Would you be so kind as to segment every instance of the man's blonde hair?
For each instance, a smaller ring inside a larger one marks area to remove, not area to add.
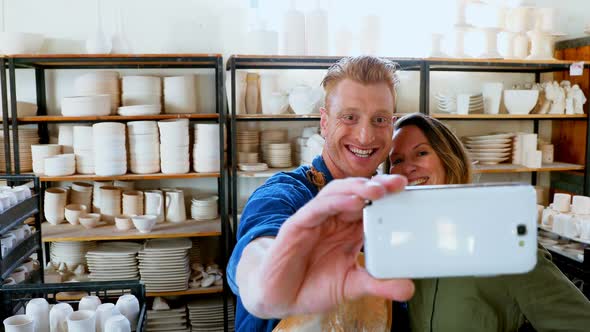
[[[371,56],[357,56],[355,57],[347,57],[340,60],[329,68],[327,73],[322,82],[323,87],[326,95],[325,100],[327,106],[329,100],[330,94],[338,83],[346,79],[350,79],[364,85],[384,83],[389,87],[394,98],[396,97],[396,87],[399,80],[397,74],[399,68],[398,64],[387,59]]]

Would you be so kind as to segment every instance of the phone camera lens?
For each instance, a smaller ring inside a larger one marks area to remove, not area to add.
[[[519,236],[523,236],[527,234],[527,229],[526,225],[522,225],[522,224],[517,226],[517,233]]]

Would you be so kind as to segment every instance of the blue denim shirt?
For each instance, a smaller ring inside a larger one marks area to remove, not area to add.
[[[244,249],[250,242],[259,237],[268,236],[276,236],[282,224],[301,207],[315,197],[318,193],[318,189],[306,178],[306,172],[311,168],[308,166],[302,166],[290,172],[283,172],[276,174],[269,179],[251,195],[243,211],[237,235],[237,243],[233,251],[227,266],[227,277],[230,288],[237,297],[237,302],[235,318],[235,325],[236,331],[272,331],[280,320],[266,320],[260,319],[248,313],[242,304],[238,287],[236,283],[236,269]],[[318,156],[311,162],[315,168],[324,174],[327,183],[333,179],[322,157]]]

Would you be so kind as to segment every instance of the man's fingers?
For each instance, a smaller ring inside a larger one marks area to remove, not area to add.
[[[296,225],[299,227],[315,227],[323,223],[330,217],[340,214],[346,214],[346,218],[341,219],[344,221],[357,221],[362,219],[362,210],[365,205],[365,199],[355,195],[332,195],[324,197],[316,197],[302,208],[297,211],[293,216],[288,219],[285,225]]]
[[[408,279],[397,279],[381,280],[371,277],[365,269],[359,267],[348,274],[344,289],[344,295],[345,299],[356,299],[363,296],[374,296],[402,302],[408,300],[413,296],[415,289],[413,282]]]
[[[349,178],[345,179],[341,179],[332,181],[324,188],[320,191],[317,197],[324,197],[334,195],[355,195],[367,200],[378,199],[387,193],[387,189],[385,185],[380,182],[362,178]]]
[[[403,176],[399,175],[380,174],[373,177],[371,180],[379,183],[385,187],[388,193],[397,192],[403,190],[407,184],[407,178]]]

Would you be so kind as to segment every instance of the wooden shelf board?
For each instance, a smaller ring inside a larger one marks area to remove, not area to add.
[[[224,290],[222,286],[211,286],[213,287],[201,288],[197,288],[189,289],[184,291],[162,292],[146,292],[146,296],[150,297],[163,296],[177,296],[188,295],[209,294],[213,294],[220,293]]]
[[[291,167],[289,168],[269,168],[268,170],[262,171],[253,172],[251,171],[238,171],[238,177],[263,178],[267,178],[272,176],[277,173],[282,172],[287,172],[292,171],[298,167]]]
[[[221,223],[220,219],[208,221],[199,221],[191,220],[181,223],[168,223],[170,222],[156,224],[150,233],[141,233],[135,229],[124,231],[117,230],[114,225],[104,225],[90,229],[86,229],[80,225],[72,225],[66,222],[56,225],[52,225],[46,222],[42,223],[42,242],[84,241],[116,240],[135,239],[170,238],[195,237],[202,237],[217,236],[221,235]]]
[[[78,174],[67,176],[61,176],[51,177],[43,175],[38,175],[41,182],[64,181],[74,181],[91,180],[95,181],[100,180],[148,180],[171,179],[181,179],[204,178],[219,178],[221,173],[202,173],[188,172],[190,173],[176,174],[165,174],[161,173],[149,174],[128,174],[113,176],[103,176]]]
[[[539,172],[562,171],[584,170],[584,165],[579,165],[575,164],[565,163],[556,162],[556,163],[547,164],[543,164],[542,168],[529,168],[525,166],[521,165],[507,164],[485,165],[474,165],[474,173],[509,173],[532,172]]]
[[[280,114],[276,115],[270,114],[237,114],[236,117],[237,120],[257,120],[268,119],[272,120],[293,119],[307,119],[320,120],[320,114],[305,114],[301,115],[297,114]]]
[[[156,65],[169,66],[173,65],[180,66],[205,66],[213,68],[221,58],[222,54],[13,54],[6,57],[10,59],[14,59],[16,66],[23,65],[26,67],[30,65],[39,66],[44,66],[48,68],[68,66],[70,67],[91,66],[118,65],[145,65],[158,66]]]
[[[211,113],[209,114],[163,114],[151,115],[129,116],[114,115],[102,116],[81,116],[77,117],[73,116],[59,116],[51,115],[39,116],[21,117],[17,120],[22,123],[34,123],[57,122],[71,122],[94,121],[127,121],[150,120],[181,119],[204,120],[217,120],[220,116],[216,113]]]
[[[477,114],[465,115],[451,114],[435,113],[431,115],[438,119],[442,119],[469,120],[479,119],[484,120],[493,120],[520,119],[524,120],[547,119],[588,119],[588,115],[586,114],[564,115],[566,114],[527,114],[523,115],[503,114]]]

